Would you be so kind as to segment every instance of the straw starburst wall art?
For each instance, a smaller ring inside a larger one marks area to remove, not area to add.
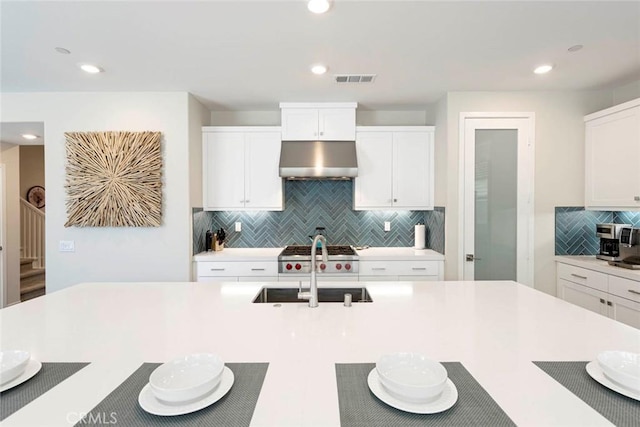
[[[65,226],[94,227],[157,227],[161,225],[162,193],[162,177],[161,132],[130,132],[65,132],[67,161],[66,165],[67,219]]]

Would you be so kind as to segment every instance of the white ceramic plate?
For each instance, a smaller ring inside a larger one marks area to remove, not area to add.
[[[176,416],[191,413],[202,409],[211,405],[219,400],[228,393],[234,382],[234,374],[229,368],[225,366],[220,383],[211,393],[200,399],[186,403],[166,403],[161,401],[156,398],[151,389],[149,384],[146,384],[139,394],[138,402],[142,409],[149,413],[160,416]]]
[[[42,365],[38,360],[30,359],[24,371],[17,377],[9,382],[5,383],[0,386],[0,392],[3,392],[23,383],[31,378],[37,374],[41,369]]]
[[[589,375],[595,380],[604,386],[614,391],[632,399],[640,401],[640,393],[636,392],[617,383],[611,380],[606,376],[599,365],[597,361],[591,361],[586,366],[586,370]]]
[[[456,402],[458,398],[458,394],[457,389],[451,380],[447,379],[445,387],[440,397],[433,401],[426,403],[415,403],[403,401],[389,394],[380,382],[376,368],[373,368],[367,379],[368,385],[373,394],[383,402],[388,405],[405,412],[420,414],[432,414],[442,412],[451,408]]]

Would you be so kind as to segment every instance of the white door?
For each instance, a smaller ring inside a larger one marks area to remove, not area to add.
[[[461,264],[464,280],[513,280],[533,287],[533,171],[534,154],[533,143],[534,120],[533,113],[514,114],[510,113],[462,113],[460,118],[461,134],[461,176],[463,203],[461,239],[463,248]]]
[[[292,108],[290,109],[283,109],[281,117],[282,123],[282,140],[316,140],[319,138],[318,131],[318,109],[308,108]]]
[[[5,244],[4,238],[5,234],[6,219],[5,204],[5,172],[4,165],[0,164],[0,308],[4,308],[6,304],[6,280],[5,259],[6,257],[4,248]]]
[[[318,121],[319,139],[327,141],[336,140],[355,140],[355,129],[356,117],[354,108],[323,108],[318,110]]]
[[[240,132],[218,132],[207,134],[204,147],[203,158],[206,163],[203,167],[204,179],[204,192],[205,196],[204,209],[225,210],[241,209],[245,207],[244,170],[244,134]]]
[[[392,185],[393,177],[392,163],[393,151],[393,132],[359,132],[357,136],[356,145],[358,164],[358,175],[355,179],[354,204],[356,210],[391,207],[393,203]]]
[[[245,137],[245,209],[283,210],[283,181],[278,172],[281,146],[280,132],[246,132]]]
[[[432,163],[430,158],[431,148],[431,134],[426,132],[394,132],[393,140],[393,173],[394,177],[393,190],[393,206],[417,210],[423,209],[430,206],[432,198],[430,192],[431,185],[430,174],[425,173],[426,168],[433,171]]]

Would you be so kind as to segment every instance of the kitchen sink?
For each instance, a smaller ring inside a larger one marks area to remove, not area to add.
[[[352,303],[364,303],[373,302],[369,293],[365,287],[352,287],[350,288],[318,288],[318,299],[319,303],[344,303],[344,295],[348,293],[352,295]],[[263,287],[253,301],[253,303],[308,303],[307,300],[298,299],[299,288],[277,288]]]

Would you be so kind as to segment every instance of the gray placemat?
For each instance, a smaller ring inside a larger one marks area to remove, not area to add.
[[[145,363],[86,415],[85,419],[79,421],[75,426],[85,426],[90,420],[110,417],[109,420],[117,420],[117,425],[130,427],[147,426],[223,426],[228,427],[249,426],[266,373],[269,363],[228,363],[224,364],[234,372],[234,382],[230,391],[221,399],[210,406],[195,412],[178,416],[158,416],[147,413],[138,405],[138,397],[141,390],[148,383],[149,375],[160,363]]]
[[[42,363],[42,368],[34,377],[15,387],[0,393],[0,422],[21,408],[28,404],[90,363],[48,363]]]
[[[513,422],[465,368],[460,362],[443,362],[449,377],[458,390],[458,399],[454,406],[448,410],[437,414],[416,414],[404,412],[389,406],[378,399],[370,390],[367,383],[367,378],[371,370],[375,367],[375,363],[341,364],[336,364],[336,370],[341,427],[395,427],[432,425],[437,426],[515,426]]]
[[[534,361],[533,363],[598,412],[611,422],[617,426],[640,426],[640,402],[613,391],[602,385],[591,377],[586,371],[586,361]]]

